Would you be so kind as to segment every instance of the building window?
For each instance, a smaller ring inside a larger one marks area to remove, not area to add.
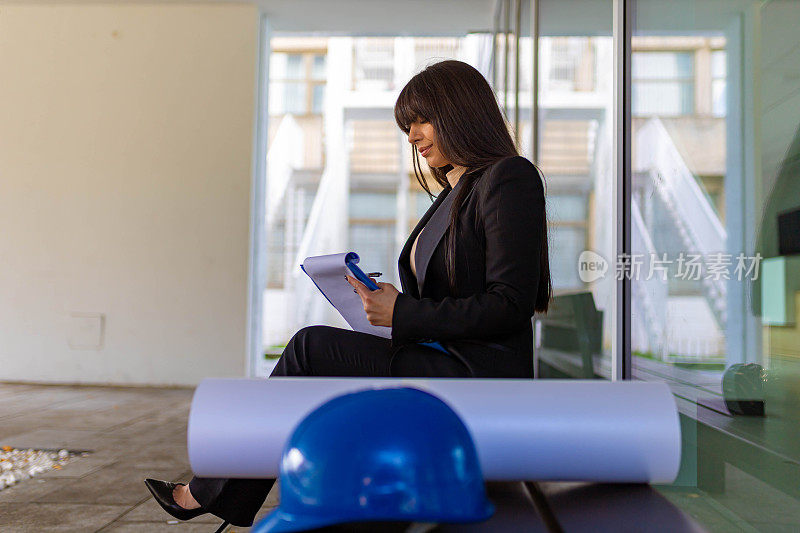
[[[395,279],[397,258],[395,254],[395,228],[397,209],[397,201],[395,192],[361,191],[352,191],[349,198],[349,248],[357,252],[361,259],[361,266],[367,271],[379,271],[383,273],[382,280],[386,281]]]
[[[452,59],[462,59],[462,39],[458,38],[446,38],[436,37],[430,38],[418,37],[414,39],[414,70],[417,72],[422,70],[429,65],[443,60]]]
[[[712,104],[711,108],[713,116],[718,117],[726,117],[726,52],[723,50],[715,50],[711,52],[711,88]]]
[[[549,91],[583,92],[595,90],[595,44],[593,39],[588,37],[551,37],[550,41],[549,54],[549,69],[547,83]]]
[[[571,193],[555,194],[547,194],[547,203],[546,210],[550,221],[548,241],[551,247],[549,251],[551,265],[550,270],[554,289],[563,290],[579,289],[584,287],[584,283],[580,280],[576,266],[581,252],[587,249],[587,200],[584,195]]]
[[[389,91],[395,89],[394,76],[394,38],[360,38],[355,41],[354,52],[354,63],[353,82],[354,90],[365,91]]]
[[[694,113],[694,56],[693,52],[661,51],[641,51],[632,53],[632,106],[633,114],[639,116],[657,115],[662,116],[670,116],[689,115]]]
[[[283,288],[285,281],[284,276],[285,272],[286,246],[285,238],[286,230],[285,220],[281,220],[268,230],[266,246],[267,248],[267,288],[274,289],[279,288]]]
[[[279,205],[276,219],[273,225],[267,228],[266,235],[267,265],[267,288],[276,289],[285,287],[287,268],[295,268],[291,263],[298,252],[304,229],[308,222],[316,193],[316,188],[312,186],[290,187],[286,194],[285,200]]]
[[[278,51],[271,54],[270,70],[269,109],[272,115],[294,114],[299,116],[318,115],[323,114],[326,74],[326,57],[324,51]]]

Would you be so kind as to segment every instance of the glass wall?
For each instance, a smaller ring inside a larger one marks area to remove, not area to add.
[[[612,2],[600,0],[591,5],[591,16],[568,18],[543,6],[540,25],[538,74],[539,82],[538,163],[546,179],[550,264],[554,297],[547,315],[536,315],[536,370],[539,378],[609,378],[611,374],[612,327],[615,305],[615,288],[612,240],[615,224],[612,214],[613,180],[611,155],[613,114]]]
[[[358,252],[365,270],[382,272],[381,280],[400,286],[397,261],[405,240],[433,201],[419,185],[411,167],[411,152],[407,138],[398,128],[393,117],[393,106],[400,91],[410,78],[429,63],[452,58],[470,63],[488,76],[491,36],[485,33],[452,37],[276,35],[271,38],[266,213],[267,289],[264,294],[263,335],[267,356],[275,356],[298,329],[310,324],[347,325],[298,267],[305,257],[351,250]],[[271,357],[258,363],[259,375],[268,375],[275,358]],[[425,173],[433,194],[441,190]]]
[[[779,220],[790,220],[800,206],[800,2],[635,1],[634,12],[631,65],[632,167],[631,229],[633,264],[631,274],[632,366],[634,379],[666,381],[675,393],[681,415],[684,444],[682,468],[677,482],[661,491],[713,531],[800,531],[800,327],[795,314],[800,297],[800,256],[796,244],[798,231],[780,227]]]
[[[632,11],[629,102],[631,145],[629,219],[617,221],[612,208],[618,184],[614,174],[613,83],[622,73],[613,69],[612,0],[540,1],[538,52],[538,114],[535,122],[530,107],[533,75],[530,36],[520,38],[519,128],[520,150],[542,168],[546,182],[551,270],[556,294],[549,313],[535,317],[537,377],[610,378],[611,357],[623,358],[630,350],[632,379],[664,381],[672,388],[680,412],[683,441],[682,466],[676,483],[658,489],[711,531],[800,531],[800,246],[800,2],[793,0],[622,0]],[[397,284],[396,259],[408,234],[432,202],[412,177],[408,142],[392,122],[391,107],[405,82],[428,62],[448,57],[467,60],[492,80],[493,57],[497,57],[495,89],[511,125],[516,88],[500,82],[505,54],[503,38],[496,39],[497,55],[491,53],[492,35],[478,34],[459,37],[278,37],[273,44],[270,143],[285,163],[270,173],[269,187],[285,200],[266,212],[272,233],[266,308],[294,308],[282,324],[276,314],[265,313],[266,342],[279,345],[307,322],[335,323],[336,316],[320,314],[327,305],[311,286],[304,293],[296,275],[298,257],[353,248],[363,255],[365,268],[383,271],[385,279]],[[632,257],[630,273],[620,272],[613,237],[619,224],[630,232]],[[631,322],[630,345],[616,343],[612,334],[618,304]],[[616,301],[622,274],[631,277],[630,301]],[[538,155],[531,151],[535,123]]]

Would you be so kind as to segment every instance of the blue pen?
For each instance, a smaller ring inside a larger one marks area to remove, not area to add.
[[[346,265],[352,273],[354,277],[360,281],[371,290],[378,290],[379,286],[356,265],[359,259],[357,254],[351,252],[346,256],[345,261]]]

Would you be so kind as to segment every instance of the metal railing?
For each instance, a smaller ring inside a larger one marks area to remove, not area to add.
[[[651,352],[663,358],[666,354],[667,345],[664,341],[666,325],[666,311],[668,304],[668,282],[657,275],[649,276],[651,258],[656,256],[657,252],[636,202],[631,204],[632,246],[633,253],[645,253],[641,266],[641,275],[635,276],[632,280],[633,285],[632,296],[633,317],[640,316],[644,320],[632,320],[633,327],[632,336],[632,349],[636,351]]]
[[[282,118],[268,152],[267,157],[267,173],[268,177],[266,199],[266,224],[268,231],[274,226],[280,206],[284,201],[285,197],[294,169],[302,166],[304,140],[302,130],[292,115],[288,114]]]
[[[685,250],[689,252],[702,254],[704,260],[711,254],[724,252],[726,247],[726,231],[714,209],[698,184],[695,177],[686,164],[660,119],[652,118],[645,123],[638,132],[635,145],[637,166],[649,176],[658,195],[675,226]],[[703,292],[719,325],[724,328],[726,320],[726,280],[702,277]]]
[[[308,219],[303,230],[303,234],[288,277],[290,281],[290,288],[294,294],[294,310],[295,324],[303,326],[323,322],[326,303],[312,282],[308,280],[299,267],[306,257],[339,251],[337,245],[340,238],[338,234],[338,227],[334,224],[326,223],[326,212],[330,212],[331,204],[341,200],[336,193],[336,173],[328,166],[322,176],[312,205]]]

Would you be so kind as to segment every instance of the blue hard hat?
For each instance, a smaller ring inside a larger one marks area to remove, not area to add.
[[[468,430],[456,413],[443,400],[421,390],[404,387],[361,391],[340,396],[326,402],[306,416],[295,429],[285,446],[280,467],[280,506],[252,528],[255,533],[295,532],[349,522],[381,521],[442,522],[474,522],[487,519],[494,513],[494,507],[486,498],[483,479],[475,447]]]

